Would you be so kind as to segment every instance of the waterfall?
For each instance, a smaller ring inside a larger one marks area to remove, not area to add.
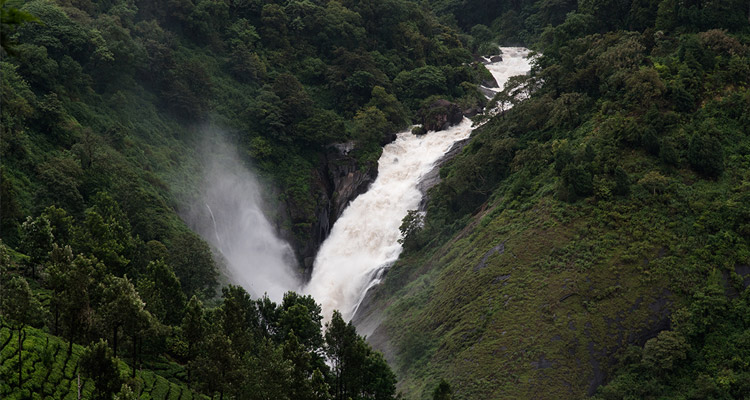
[[[230,146],[218,139],[219,135],[214,133],[210,141],[202,145],[203,159],[203,176],[199,193],[183,216],[192,229],[219,251],[227,268],[225,272],[232,283],[241,285],[254,297],[260,297],[266,294],[274,301],[279,302],[287,290],[299,290],[301,279],[295,271],[296,264],[291,246],[276,236],[275,230],[264,214],[260,185],[255,177],[246,166],[242,164]]]
[[[396,261],[402,250],[399,227],[408,210],[417,209],[422,196],[418,184],[455,142],[469,137],[472,131],[471,122],[465,117],[462,122],[446,130],[417,136],[409,130],[399,133],[395,141],[385,146],[378,163],[378,176],[367,192],[353,200],[336,222],[314,261],[311,279],[303,288],[294,270],[294,257],[291,247],[275,235],[275,230],[264,215],[259,186],[255,178],[226,145],[219,143],[204,147],[206,156],[202,189],[185,217],[193,229],[218,250],[226,261],[228,278],[244,287],[256,298],[267,293],[272,300],[279,301],[287,290],[299,290],[312,295],[322,306],[324,318],[329,319],[333,310],[339,309],[346,320],[351,319],[368,290],[380,282],[386,269]],[[530,70],[529,49],[502,47],[503,61],[492,63],[487,60],[486,66],[502,89],[509,77],[526,73]],[[497,93],[499,89],[483,89]]]
[[[367,192],[353,200],[334,225],[328,238],[322,245],[314,262],[312,276],[304,291],[321,303],[324,318],[329,319],[333,310],[339,310],[347,321],[351,319],[369,289],[380,282],[384,271],[397,259],[401,251],[399,227],[408,210],[417,209],[422,196],[418,188],[419,181],[451,147],[457,141],[467,138],[472,133],[471,122],[465,118],[461,123],[444,131],[432,132],[422,136],[413,135],[410,130],[399,133],[395,141],[385,146],[378,163],[378,176]],[[486,64],[501,89],[510,77],[527,73],[530,69],[529,50],[522,48],[503,48],[503,61]],[[500,90],[490,88],[494,93]]]

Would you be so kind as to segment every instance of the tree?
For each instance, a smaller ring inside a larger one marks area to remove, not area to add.
[[[293,331],[288,333],[286,341],[282,345],[284,359],[290,361],[293,367],[290,376],[292,382],[290,386],[290,398],[295,399],[311,399],[315,397],[313,383],[310,379],[313,375],[311,355],[299,341]]]
[[[291,395],[302,388],[294,387],[295,382],[293,378],[293,366],[292,362],[284,358],[282,347],[277,347],[270,339],[266,338],[260,341],[256,354],[248,353],[244,361],[247,375],[243,384],[239,386],[244,394],[252,400],[291,400],[296,398]]]
[[[148,324],[150,314],[145,310],[143,301],[140,298],[133,285],[127,277],[121,278],[109,275],[105,280],[102,295],[103,299],[102,303],[98,308],[99,319],[101,323],[112,335],[114,356],[117,356],[119,333],[121,328],[130,334],[134,349],[138,331]],[[135,349],[134,350],[134,363],[133,368],[135,368]]]
[[[418,240],[418,236],[424,227],[424,213],[417,210],[408,210],[407,215],[403,218],[399,229],[401,236],[397,241],[406,247],[417,247],[421,244]]]
[[[334,311],[331,321],[326,326],[325,338],[326,342],[325,350],[333,372],[333,398],[339,400],[345,400],[349,398],[391,399],[394,397],[396,380],[394,375],[383,358],[381,354],[374,352],[361,336],[357,335],[356,330],[351,322],[345,323],[339,311]]]
[[[14,7],[6,6],[7,0],[0,0],[0,23],[2,26],[3,33],[0,37],[0,48],[9,54],[16,54],[13,46],[14,44],[11,38],[18,27],[27,22],[38,22],[39,20],[32,14]]]
[[[34,296],[26,280],[22,277],[18,276],[14,276],[0,287],[0,310],[2,314],[15,323],[15,327],[18,332],[18,388],[22,388],[22,366],[23,330],[26,325],[33,325],[42,320],[43,309],[40,303]]]
[[[366,105],[366,107],[375,107],[383,112],[389,124],[388,131],[393,132],[399,131],[407,126],[409,121],[405,107],[402,105],[394,95],[389,93],[381,86],[374,86],[371,92],[371,96],[370,100]]]
[[[120,374],[119,365],[112,351],[104,340],[100,338],[99,342],[86,347],[81,355],[79,360],[81,372],[84,376],[94,381],[95,389],[93,395],[93,399],[109,400],[121,387],[123,383]]]
[[[718,177],[723,172],[724,166],[724,157],[722,145],[715,137],[702,134],[694,134],[690,141],[688,151],[688,160],[693,169],[710,177]]]
[[[188,345],[187,357],[189,362],[196,357],[198,347],[204,338],[208,328],[204,313],[203,303],[194,295],[187,304],[185,313],[182,321],[181,330],[182,334]],[[191,382],[191,374],[192,370],[190,362],[188,363],[187,372],[187,380],[189,385]]]
[[[213,396],[217,391],[222,399],[223,394],[231,389],[241,378],[239,361],[235,353],[232,349],[230,339],[220,331],[216,330],[209,334],[202,343],[197,357],[189,363],[189,367],[192,371],[199,386],[204,392]]]
[[[662,193],[668,184],[669,182],[668,178],[656,171],[650,171],[642,178],[637,182],[653,194]]]
[[[354,137],[360,144],[368,147],[373,146],[379,146],[383,143],[387,133],[389,133],[388,128],[388,122],[384,113],[374,106],[372,106],[358,111],[354,118],[354,122],[355,130]]]
[[[73,258],[71,249],[67,246],[63,248],[55,247],[52,253],[53,262],[49,268],[47,282],[54,294],[52,302],[55,314],[55,330],[57,330],[57,321],[59,316],[69,341],[68,354],[72,352],[73,341],[90,326],[92,313],[90,299],[91,290],[95,276],[99,277],[104,268],[101,264],[82,255]]]
[[[146,268],[146,272],[138,282],[138,292],[144,301],[147,310],[161,321],[173,325],[181,321],[185,306],[186,301],[186,297],[181,288],[180,282],[171,268],[160,258],[155,261],[150,261]]]
[[[211,255],[210,249],[206,243],[194,234],[189,232],[184,232],[176,237],[171,244],[171,252],[168,262],[174,268],[175,274],[179,277],[182,288],[186,295],[189,296],[196,294],[201,297],[205,296],[210,297],[216,284],[216,275],[215,264]]]
[[[449,383],[442,378],[440,382],[433,392],[433,400],[450,400],[453,398],[453,394],[452,389]]]
[[[54,242],[61,246],[65,246],[70,244],[71,238],[72,228],[75,222],[73,217],[69,215],[67,211],[61,208],[55,206],[51,206],[46,208],[42,214],[49,222],[54,240]]]
[[[300,295],[292,291],[285,293],[280,309],[280,313],[278,325],[279,333],[281,340],[286,340],[292,332],[303,347],[310,352],[315,352],[321,348],[324,342],[321,331],[322,325],[322,311],[320,305],[316,303],[315,299],[309,295]]]
[[[678,366],[687,356],[687,352],[690,347],[685,338],[678,332],[665,330],[659,333],[657,337],[648,340],[644,346],[642,363],[654,372],[658,374],[662,374],[669,371]]]
[[[43,215],[33,219],[29,216],[20,228],[20,247],[21,251],[28,255],[33,277],[36,277],[36,266],[44,263],[48,257],[49,253],[52,249],[52,244],[54,239],[49,220]]]
[[[230,285],[222,289],[222,296],[224,300],[219,310],[223,332],[230,340],[233,348],[236,353],[241,355],[250,350],[256,337],[256,333],[259,332],[258,319],[258,314],[255,303],[247,292],[241,286]]]

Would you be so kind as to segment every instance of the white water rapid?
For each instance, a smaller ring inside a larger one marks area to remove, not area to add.
[[[493,76],[498,84],[498,88],[485,88],[497,93],[502,89],[511,77],[525,74],[529,72],[531,68],[531,62],[533,59],[529,57],[531,50],[521,47],[501,47],[503,61],[493,63],[485,58],[487,62],[485,66]]]
[[[378,176],[367,192],[353,200],[334,225],[328,238],[322,245],[314,263],[310,282],[303,290],[321,303],[324,318],[329,319],[333,310],[340,310],[345,320],[351,319],[369,288],[379,283],[384,269],[388,268],[398,257],[402,250],[398,240],[400,236],[399,227],[408,210],[417,209],[422,196],[418,188],[419,181],[451,147],[457,141],[468,137],[471,132],[471,121],[465,118],[461,123],[444,131],[430,132],[422,136],[416,136],[407,131],[398,134],[396,141],[385,146],[378,164]],[[510,77],[527,73],[530,69],[529,50],[524,48],[501,48],[503,61],[486,65],[501,89]],[[495,92],[499,89],[489,89]]]

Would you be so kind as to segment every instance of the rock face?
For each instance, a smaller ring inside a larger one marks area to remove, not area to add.
[[[329,147],[320,159],[311,181],[311,197],[315,199],[314,204],[296,204],[289,199],[282,207],[292,223],[291,229],[284,227],[279,227],[283,237],[291,244],[307,275],[311,273],[313,262],[321,244],[328,236],[333,225],[350,201],[366,191],[377,176],[377,164],[368,165],[362,168],[354,157],[349,154],[355,145],[351,143],[337,144]]]
[[[419,114],[423,127],[428,131],[437,131],[446,129],[452,125],[459,123],[463,118],[463,113],[461,109],[457,104],[442,99],[434,102],[428,106],[420,110]]]

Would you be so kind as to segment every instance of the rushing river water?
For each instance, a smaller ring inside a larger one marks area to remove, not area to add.
[[[225,262],[227,275],[235,283],[243,285],[255,298],[267,293],[272,300],[280,301],[285,291],[292,290],[311,294],[322,306],[324,319],[329,319],[333,310],[340,309],[345,319],[350,320],[370,287],[379,283],[383,273],[398,257],[403,249],[399,243],[401,221],[408,211],[418,208],[422,195],[417,185],[455,142],[466,138],[472,133],[471,121],[464,118],[461,123],[446,130],[415,137],[410,130],[399,133],[395,141],[385,146],[378,164],[378,176],[367,191],[352,201],[334,225],[329,236],[322,245],[313,266],[311,280],[302,286],[300,276],[294,272],[294,257],[290,246],[276,236],[275,229],[264,216],[259,186],[254,177],[240,161],[230,146],[212,141],[213,146],[204,146],[205,164],[203,186],[198,197],[184,214],[193,229],[220,251]],[[486,64],[501,89],[511,76],[526,74],[530,70],[529,50],[522,48],[501,48],[503,61]],[[489,96],[500,89],[482,88]]]
[[[471,122],[465,118],[461,123],[446,130],[419,136],[412,135],[410,130],[398,134],[396,141],[385,146],[378,164],[378,176],[367,192],[354,199],[334,225],[330,235],[322,245],[314,263],[310,282],[302,289],[321,303],[324,318],[329,319],[333,310],[340,310],[346,320],[351,319],[368,289],[379,283],[383,273],[398,257],[402,250],[398,240],[400,236],[399,227],[408,210],[417,209],[422,195],[418,189],[419,181],[451,147],[457,141],[467,138],[472,133]],[[501,89],[510,77],[527,73],[530,69],[529,50],[524,48],[503,48],[503,61],[486,64]],[[500,89],[489,89],[495,92]]]

